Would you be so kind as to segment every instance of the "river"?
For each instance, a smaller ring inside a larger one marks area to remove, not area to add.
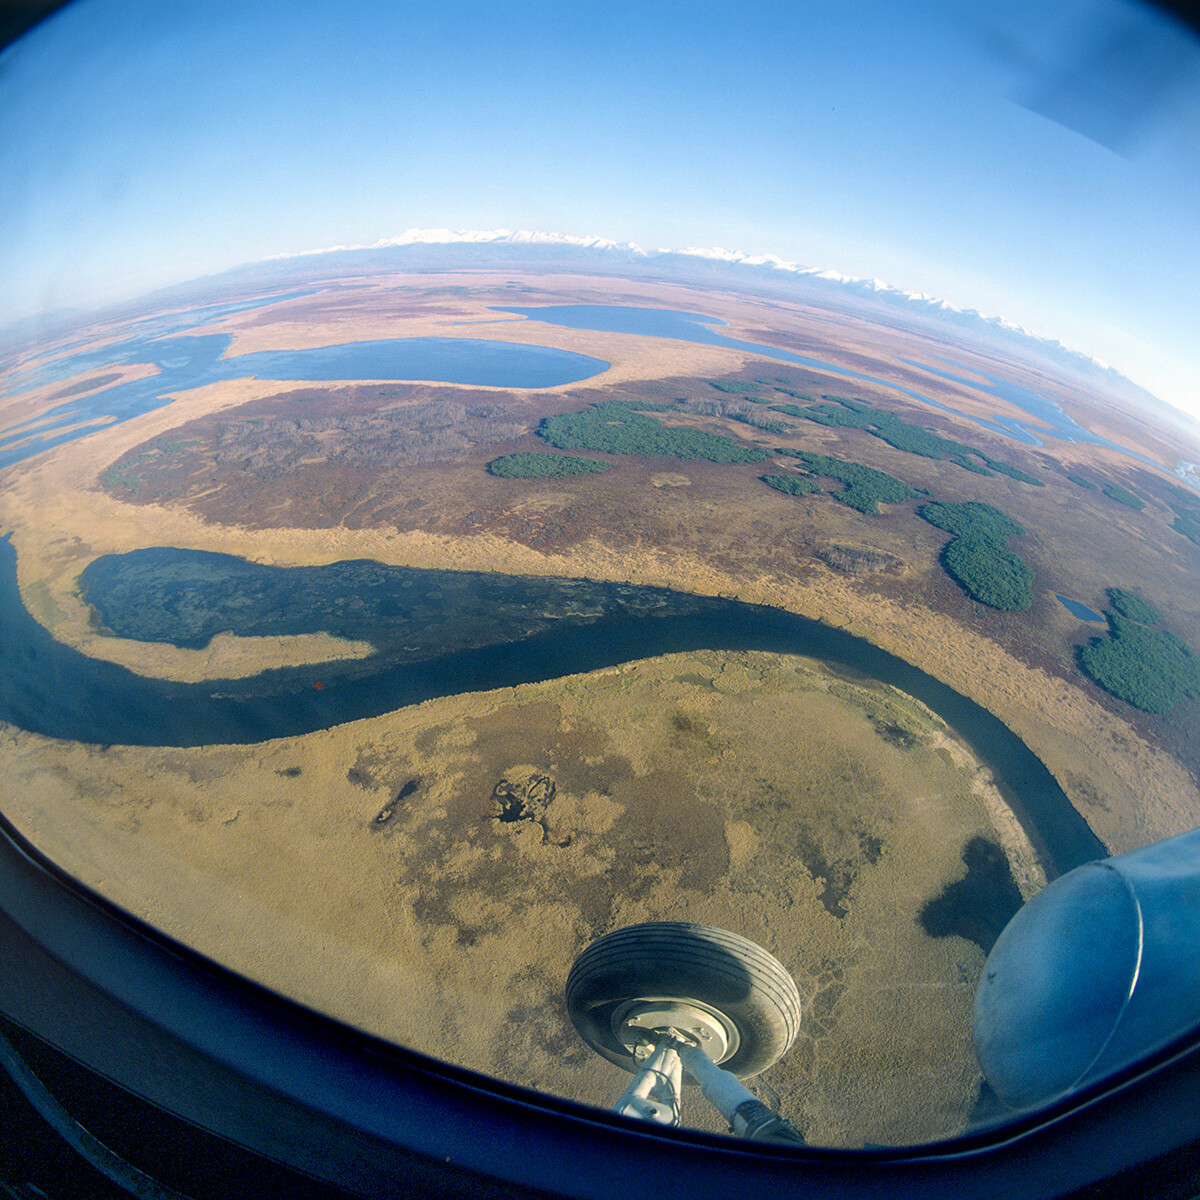
[[[662,654],[703,649],[768,651],[809,656],[903,690],[932,709],[988,764],[1051,875],[1108,853],[1041,761],[993,714],[916,667],[846,632],[777,609],[659,589],[571,580],[554,581],[376,566],[364,586],[377,589],[383,571],[397,597],[414,588],[423,595],[444,590],[447,575],[457,575],[461,594],[479,597],[476,607],[442,604],[470,634],[446,654],[447,620],[428,625],[425,648],[406,640],[412,629],[396,629],[379,640],[385,649],[367,660],[269,671],[248,679],[188,684],[152,679],[86,656],[57,640],[26,611],[17,584],[15,550],[9,537],[0,542],[0,720],[37,733],[86,743],[173,746],[253,742],[305,733],[447,695],[493,689],[592,671]],[[534,596],[524,635],[513,639],[513,617],[480,626],[500,587],[512,602],[525,590]],[[302,602],[276,631],[303,632],[332,627],[326,616],[304,618]],[[336,571],[359,564],[334,564],[306,582],[324,584],[326,614],[337,609]],[[223,622],[235,634],[254,627],[252,603],[244,620]],[[240,569],[232,556],[214,555],[216,573]],[[193,552],[164,551],[168,574],[173,553],[181,571]],[[342,590],[342,608],[354,608],[359,598]],[[296,569],[258,567],[266,573]]]

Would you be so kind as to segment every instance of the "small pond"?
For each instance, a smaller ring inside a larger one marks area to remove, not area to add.
[[[1070,611],[1074,616],[1083,621],[1093,623],[1106,624],[1105,616],[1078,601],[1065,596],[1056,594],[1056,599]]]

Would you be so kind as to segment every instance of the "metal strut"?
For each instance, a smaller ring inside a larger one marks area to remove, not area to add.
[[[633,1118],[668,1126],[680,1126],[683,1070],[700,1086],[703,1094],[728,1121],[732,1132],[744,1139],[781,1144],[806,1145],[803,1137],[792,1123],[761,1102],[731,1073],[718,1066],[698,1044],[674,1029],[653,1030],[640,1041],[634,1052],[635,1059],[643,1064],[631,1083],[614,1106],[614,1111]]]
[[[685,1044],[672,1032],[668,1031],[656,1042],[644,1039],[634,1052],[637,1059],[644,1060],[642,1067],[614,1106],[614,1111],[627,1116],[663,1125],[678,1126],[681,1122],[682,1063],[678,1048]]]

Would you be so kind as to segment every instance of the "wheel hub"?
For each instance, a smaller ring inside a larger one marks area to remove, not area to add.
[[[737,1052],[740,1041],[736,1025],[717,1010],[696,1000],[642,998],[628,1001],[618,1006],[613,1013],[611,1023],[613,1035],[634,1056],[639,1045],[654,1040],[652,1035],[672,1031],[699,1046],[715,1064],[724,1061]]]

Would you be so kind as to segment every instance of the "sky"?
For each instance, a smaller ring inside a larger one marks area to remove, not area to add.
[[[1200,416],[1200,47],[1157,13],[1113,0],[786,0],[782,3],[693,0],[355,0],[78,0],[0,56],[0,323],[59,307],[90,307],[269,256],[390,238],[412,228],[524,229],[633,242],[645,248],[719,247],[872,279],[1000,316],[1100,359],[1169,402]]]

